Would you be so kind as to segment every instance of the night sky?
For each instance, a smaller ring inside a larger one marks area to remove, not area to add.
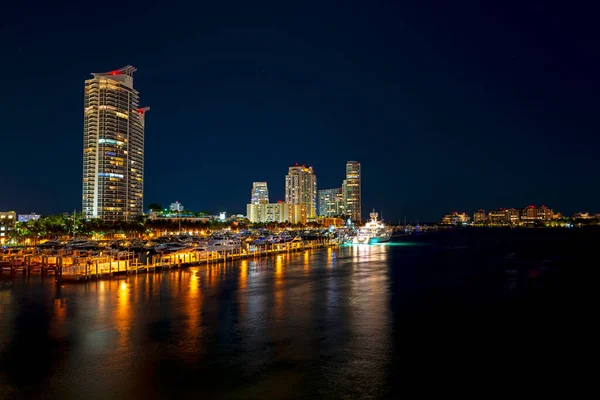
[[[597,13],[570,3],[520,2],[326,1],[312,2],[197,2],[158,7],[149,2],[86,2],[72,6],[54,2],[13,2],[1,12],[0,117],[0,210],[46,213],[81,210],[84,81],[93,72],[103,72],[130,64],[138,68],[133,80],[143,105],[152,107],[146,116],[145,203],[181,201],[188,209],[244,214],[253,181],[268,181],[272,202],[284,198],[284,178],[288,166],[296,163],[314,166],[320,190],[341,186],[347,159],[362,163],[363,214],[373,207],[383,211],[384,219],[438,221],[446,212],[545,204],[567,214],[577,211],[600,212],[597,157],[600,140],[598,136],[599,101]]]

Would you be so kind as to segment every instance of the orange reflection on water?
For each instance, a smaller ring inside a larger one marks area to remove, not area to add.
[[[131,327],[132,316],[130,298],[131,294],[129,286],[125,281],[120,281],[117,292],[117,300],[115,314],[115,323],[119,336],[120,345],[125,346],[128,342],[128,338]],[[112,285],[109,284],[109,290]]]
[[[305,273],[309,273],[309,252],[308,250],[304,252],[304,264],[303,262],[304,271]]]
[[[201,326],[201,319],[203,307],[203,298],[200,286],[200,272],[197,270],[191,270],[189,274],[189,279],[188,292],[184,299],[184,306],[187,317],[189,333],[189,342],[196,342],[200,336]]]
[[[280,318],[282,318],[284,313],[283,300],[284,295],[283,280],[283,258],[280,254],[276,258],[275,263],[274,284],[275,282],[274,295],[274,310],[276,315]]]
[[[283,259],[281,255],[276,256],[275,267],[275,281],[277,287],[283,283]]]
[[[248,266],[248,261],[243,259],[240,263],[239,268],[240,270],[239,289],[242,290],[246,289],[247,284]]]
[[[53,304],[53,317],[50,325],[50,329],[51,334],[57,337],[62,337],[66,335],[67,329],[66,325],[67,307],[66,299],[56,298]]]

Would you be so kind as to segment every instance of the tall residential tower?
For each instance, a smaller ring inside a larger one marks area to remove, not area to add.
[[[291,205],[299,206],[297,214],[306,215],[306,219],[314,219],[317,215],[317,180],[312,167],[299,166],[297,165],[289,167],[288,175],[286,175],[285,196],[285,202]],[[303,217],[299,219],[305,219]]]
[[[348,161],[346,167],[346,178],[343,184],[343,191],[345,207],[345,212],[352,221],[360,223],[361,221],[361,172],[360,163],[356,161]]]
[[[267,182],[253,182],[253,186],[251,194],[251,204],[265,204],[269,203],[269,197],[267,185]]]
[[[144,150],[144,116],[149,107],[139,108],[139,93],[133,87],[133,74],[137,69],[129,65],[117,70],[103,73],[92,73],[93,78],[85,81],[84,112],[83,198],[82,203],[83,213],[86,219],[97,218],[109,221],[129,220],[143,214]]]

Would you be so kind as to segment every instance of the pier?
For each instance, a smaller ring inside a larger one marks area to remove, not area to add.
[[[132,274],[162,272],[166,270],[218,263],[227,263],[242,259],[253,259],[265,257],[276,254],[296,252],[313,249],[335,246],[339,244],[336,239],[319,238],[314,240],[305,240],[301,242],[269,243],[251,246],[247,245],[233,249],[217,251],[211,251],[188,249],[183,251],[165,254],[155,253],[149,250],[137,253],[129,252],[122,254],[117,258],[109,255],[91,256],[91,252],[83,251],[67,255],[48,255],[41,253],[0,255],[0,273],[4,276],[12,277],[18,275],[41,275],[47,277],[53,277],[56,281],[65,282],[84,282],[89,280],[108,279],[115,276]]]

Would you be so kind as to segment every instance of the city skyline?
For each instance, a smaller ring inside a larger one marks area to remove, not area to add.
[[[320,3],[281,4],[276,8],[239,3],[234,14],[222,4],[191,4],[185,11],[125,5],[109,25],[114,32],[134,31],[142,39],[131,45],[90,46],[90,38],[106,37],[106,23],[83,23],[101,12],[90,3],[75,8],[61,3],[36,14],[36,8],[11,2],[3,11],[7,22],[0,29],[7,45],[0,76],[4,76],[0,115],[3,121],[2,190],[10,195],[0,196],[0,209],[48,214],[81,209],[82,121],[81,95],[90,71],[108,71],[123,65],[136,65],[136,86],[152,109],[145,133],[145,202],[167,203],[178,197],[190,208],[242,213],[247,200],[248,184],[256,179],[277,183],[282,169],[295,162],[311,164],[318,173],[320,188],[339,188],[340,165],[349,160],[361,160],[363,213],[373,208],[384,211],[387,220],[435,221],[449,209],[476,209],[483,204],[492,209],[508,204],[549,204],[568,215],[583,210],[594,210],[600,202],[600,189],[595,186],[595,152],[600,140],[593,132],[596,124],[594,53],[587,50],[589,15],[549,4],[542,7],[505,4],[501,9],[486,4],[418,6],[402,3],[364,6],[364,2],[350,1],[342,8]],[[284,199],[284,188],[272,187],[270,198]],[[524,179],[525,174],[536,172],[535,179]]]

